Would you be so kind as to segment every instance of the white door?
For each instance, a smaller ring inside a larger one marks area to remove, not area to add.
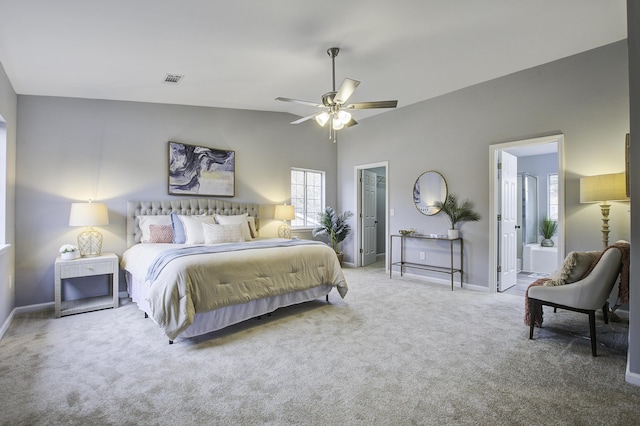
[[[361,265],[365,266],[375,262],[377,255],[377,220],[376,216],[377,196],[377,174],[368,170],[362,170],[361,180],[362,208],[362,260]]]
[[[500,151],[499,170],[498,177],[501,190],[500,193],[500,217],[498,218],[499,240],[499,255],[498,291],[502,292],[516,284],[517,278],[517,228],[518,224],[517,209],[517,157],[504,151]]]

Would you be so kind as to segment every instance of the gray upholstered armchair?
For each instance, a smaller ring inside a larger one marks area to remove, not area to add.
[[[607,300],[622,269],[623,249],[609,249],[604,252],[591,271],[582,278],[574,282],[562,285],[549,286],[545,285],[535,285],[528,288],[528,316],[525,320],[530,327],[529,339],[533,339],[534,325],[541,325],[541,315],[543,305],[589,314],[589,320],[592,355],[597,357],[596,344],[595,311],[602,308],[606,324],[609,319],[609,309]],[[535,315],[540,315],[537,319]]]

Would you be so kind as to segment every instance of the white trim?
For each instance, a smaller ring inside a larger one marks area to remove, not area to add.
[[[404,272],[401,278],[397,271],[398,277],[392,277],[392,279],[401,279],[404,277],[408,277],[422,281],[431,283],[436,284],[443,285],[450,289],[451,287],[451,281],[450,279],[417,274],[409,272]],[[467,290],[474,291],[487,292],[488,288],[484,285],[480,285],[464,282],[462,289],[460,286],[460,281],[456,281],[454,278],[454,291],[458,290]]]
[[[358,267],[362,266],[362,261],[359,250],[361,246],[362,239],[361,230],[361,205],[359,173],[361,170],[381,167],[385,168],[386,177],[385,196],[385,254],[389,252],[388,242],[389,228],[389,161],[378,162],[354,166],[354,198],[356,201],[356,215],[356,228],[353,251],[353,263],[354,267]],[[388,272],[388,264],[384,267]]]
[[[640,374],[630,372],[629,367],[629,362],[627,362],[626,372],[625,377],[626,382],[636,386],[640,386]]]
[[[497,217],[497,179],[496,168],[498,151],[528,145],[544,144],[557,142],[558,175],[558,217],[559,217],[557,234],[558,238],[558,264],[561,264],[564,258],[565,248],[565,216],[564,141],[564,134],[558,134],[554,135],[491,145],[489,147],[489,167],[490,171],[489,182],[490,191],[489,236],[489,275],[488,280],[490,292],[497,292],[497,274],[498,258],[497,247],[498,249],[497,238]]]
[[[48,302],[46,303],[30,305],[19,307],[14,308],[9,315],[5,321],[0,329],[0,339],[2,339],[8,330],[15,316],[19,314],[32,312],[43,311],[49,309],[53,310],[55,306],[54,302]]]
[[[4,253],[8,252],[11,246],[10,244],[0,244],[0,255],[4,254]]]
[[[3,338],[11,324],[15,315],[16,311],[15,307],[9,315],[5,321],[0,329],[0,340]]]
[[[48,302],[39,304],[29,305],[14,308],[15,313],[18,314],[34,312],[43,311],[49,309],[55,309],[55,304],[52,300],[52,302]]]

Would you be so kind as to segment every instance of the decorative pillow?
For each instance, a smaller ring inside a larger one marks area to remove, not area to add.
[[[184,230],[184,226],[177,213],[170,213],[171,220],[173,233],[173,243],[180,244],[184,244],[186,240],[185,232]]]
[[[141,243],[150,243],[150,232],[149,225],[158,225],[162,226],[167,225],[171,226],[171,218],[167,215],[141,215],[137,217],[138,219],[138,224],[141,231],[142,232]]]
[[[249,228],[248,218],[247,220],[248,215],[246,213],[241,215],[233,215],[227,216],[219,215],[215,215],[216,223],[222,225],[227,225],[238,224],[243,225],[242,228],[244,238],[247,242],[251,240],[251,232]]]
[[[173,231],[171,225],[156,225],[152,224],[149,225],[150,235],[150,239],[149,243],[173,243]]]
[[[200,216],[192,215],[178,215],[179,218],[183,225],[185,237],[185,244],[202,244],[205,242],[202,224],[205,223],[214,224],[215,220],[214,216],[198,215]]]
[[[252,238],[256,238],[258,234],[257,235],[257,231],[255,221],[255,217],[251,216],[247,216],[247,219],[251,236]]]
[[[570,252],[564,260],[560,269],[552,275],[550,280],[544,283],[545,286],[555,286],[567,284],[575,282],[581,279],[594,261],[601,253],[600,251],[589,251],[581,252],[573,251],[575,252]]]
[[[241,224],[225,225],[211,224],[203,223],[202,225],[204,236],[205,244],[229,243],[244,242],[244,238],[242,226]]]

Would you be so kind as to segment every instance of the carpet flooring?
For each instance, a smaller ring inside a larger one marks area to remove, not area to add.
[[[640,388],[625,383],[628,320],[605,325],[598,316],[598,358],[591,357],[587,315],[546,309],[544,327],[536,330],[534,341],[528,339],[528,329],[523,323],[523,297],[457,289],[408,277],[390,279],[382,268],[344,269],[350,290],[344,300],[332,291],[329,303],[319,300],[279,310],[260,320],[251,320],[205,336],[168,343],[165,335],[131,303],[125,300],[122,307],[54,319],[52,311],[17,315],[0,344],[0,425],[86,424],[151,425],[406,425],[532,425],[623,425],[638,424],[640,417]]]

